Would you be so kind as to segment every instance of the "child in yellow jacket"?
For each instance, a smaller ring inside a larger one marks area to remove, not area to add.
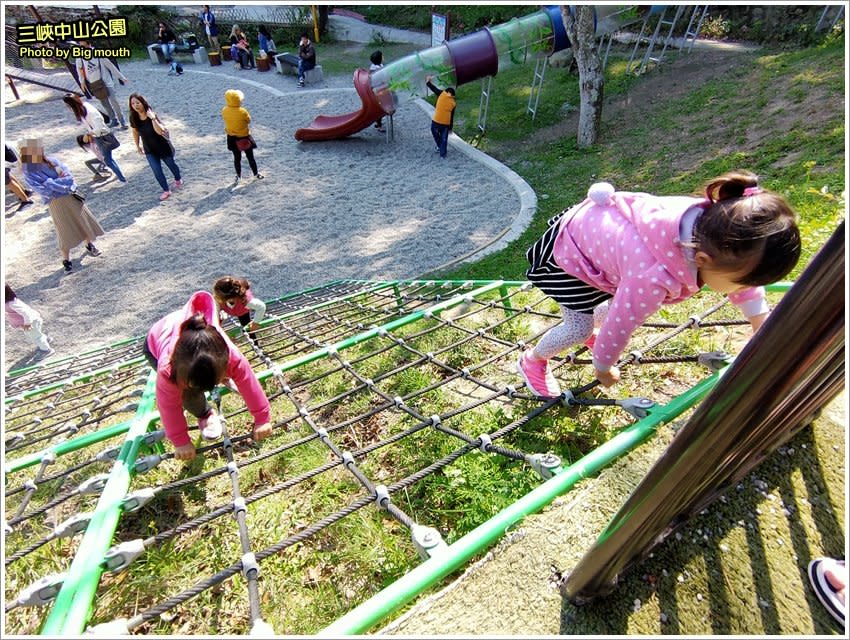
[[[449,87],[444,90],[437,88],[431,81],[433,76],[426,76],[426,86],[438,96],[431,125],[431,131],[434,138],[437,149],[441,158],[445,158],[447,154],[447,147],[448,137],[453,125],[453,117],[456,106],[455,91],[454,87]]]
[[[265,177],[259,173],[253,150],[258,147],[250,133],[249,125],[251,121],[251,117],[247,109],[242,106],[244,95],[242,91],[230,89],[225,92],[226,105],[221,112],[227,137],[227,147],[233,154],[236,176],[232,189],[238,188],[241,184],[241,154],[244,152],[255,178],[259,180]]]

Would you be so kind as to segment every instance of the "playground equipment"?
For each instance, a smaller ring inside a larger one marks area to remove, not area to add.
[[[357,133],[383,114],[392,115],[400,105],[415,98],[427,95],[426,76],[433,76],[438,87],[459,86],[480,79],[484,80],[478,126],[483,132],[488,109],[492,78],[499,72],[513,66],[536,62],[529,101],[528,111],[535,116],[548,58],[554,53],[570,47],[562,17],[560,6],[548,6],[539,11],[490,28],[485,28],[402,58],[368,76],[359,69],[354,73],[354,84],[363,104],[359,110],[341,116],[318,116],[310,126],[296,130],[295,138],[303,142],[336,139]],[[676,23],[685,11],[685,7],[677,8],[673,20],[665,20],[667,5],[653,5],[645,17],[632,57],[641,43],[649,43],[641,70],[645,68],[663,26],[669,26],[661,56],[668,46]],[[635,7],[624,10],[612,5],[594,6],[596,34],[607,40],[605,51],[606,59],[615,32],[621,27],[638,21]],[[685,40],[692,42],[697,36],[707,5],[693,8]],[[650,17],[660,15],[656,30],[650,38],[643,35]]]
[[[38,624],[44,635],[79,635],[89,624],[111,636],[132,631],[174,631],[168,620],[187,621],[181,611],[205,610],[224,593],[230,610],[246,609],[216,633],[241,632],[274,621],[277,632],[305,631],[282,626],[296,600],[277,572],[283,562],[299,572],[303,545],[333,542],[335,558],[363,526],[385,530],[382,551],[364,557],[356,543],[350,551],[368,576],[381,576],[381,557],[408,558],[392,597],[377,596],[332,627],[336,630],[364,629],[497,540],[512,523],[533,512],[652,435],[658,427],[694,405],[710,390],[727,364],[725,354],[689,352],[675,358],[652,350],[688,331],[713,343],[740,321],[722,318],[723,300],[700,313],[654,324],[635,337],[637,348],[620,367],[666,367],[677,361],[699,384],[663,406],[645,398],[603,397],[596,383],[574,384],[564,398],[542,400],[531,397],[517,379],[513,364],[526,339],[532,340],[561,319],[550,300],[523,281],[417,281],[387,282],[341,281],[271,301],[255,343],[230,322],[236,344],[248,357],[272,401],[275,433],[257,449],[249,445],[241,398],[224,390],[213,395],[227,421],[224,439],[199,448],[201,467],[181,468],[161,442],[163,435],[153,401],[153,379],[141,353],[141,338],[8,374],[5,387],[5,435],[6,576],[18,586],[6,593],[7,628],[32,632],[34,606],[47,609]],[[506,509],[447,548],[428,506],[414,507],[418,523],[402,496],[438,492],[445,504],[445,479],[481,463],[513,466],[531,491],[514,503],[485,493],[480,499],[502,501]],[[563,469],[557,452],[518,446],[512,435],[535,427],[536,420],[576,420],[605,410],[607,423],[623,428],[605,445]],[[151,570],[163,553],[175,556],[177,575],[159,575]],[[568,376],[578,376],[590,362],[583,349],[571,355]],[[290,507],[314,494],[326,496],[302,514],[285,515]],[[352,581],[351,569],[341,562],[326,582]],[[192,632],[209,632],[205,616],[191,615]],[[390,463],[402,449],[412,464]],[[382,586],[383,578],[357,596],[370,596]],[[124,594],[117,600],[103,596],[108,592]]]
[[[499,70],[547,56],[570,46],[561,15],[559,6],[553,6],[490,28],[482,29],[405,57],[387,65],[369,77],[355,71],[354,82],[363,104],[359,111],[331,118],[320,116],[308,127],[295,131],[295,138],[302,141],[328,140],[344,137],[360,131],[382,114],[392,115],[402,103],[427,94],[426,77],[431,75],[438,86],[458,86],[483,78],[496,75]],[[371,96],[365,94],[367,79]]]

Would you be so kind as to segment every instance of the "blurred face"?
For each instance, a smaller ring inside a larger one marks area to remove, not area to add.
[[[140,114],[144,114],[145,110],[143,104],[138,98],[134,97],[130,99],[130,105],[133,110]]]
[[[27,139],[21,148],[21,158],[24,163],[36,163],[41,161],[44,156],[44,149],[40,140],[34,139]]]

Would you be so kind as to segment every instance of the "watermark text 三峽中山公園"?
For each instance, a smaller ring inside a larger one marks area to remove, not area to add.
[[[18,46],[18,53],[21,58],[55,58],[59,60],[72,60],[76,58],[81,58],[87,60],[95,58],[127,58],[131,57],[131,50],[127,47],[101,48],[94,47],[72,46],[67,48],[61,49],[57,47],[40,46]]]

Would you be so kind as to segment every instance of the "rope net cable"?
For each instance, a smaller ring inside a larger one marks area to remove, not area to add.
[[[565,463],[574,462],[636,419],[622,408],[624,391],[651,390],[652,400],[665,401],[688,388],[676,379],[696,381],[709,375],[698,354],[738,348],[747,339],[736,310],[703,298],[694,303],[709,310],[689,316],[665,310],[632,338],[636,351],[622,358],[623,381],[609,392],[600,388],[580,357],[585,346],[552,362],[565,394],[561,399],[541,400],[529,393],[514,366],[520,353],[560,320],[557,305],[526,283],[413,281],[393,282],[342,281],[267,302],[267,316],[258,330],[246,332],[231,318],[224,325],[261,380],[272,405],[273,436],[257,444],[251,439],[252,419],[239,395],[222,388],[212,394],[227,422],[223,440],[201,443],[196,426],[189,427],[200,453],[190,464],[174,460],[171,445],[164,446],[157,413],[149,415],[149,441],[140,448],[128,493],[147,492],[141,507],[122,512],[112,544],[140,541],[141,555],[119,572],[102,574],[90,621],[93,626],[126,617],[129,631],[141,633],[243,634],[259,618],[271,624],[277,633],[310,634],[323,627],[430,556],[415,538],[420,527],[434,528],[449,544],[544,481],[529,464],[535,455],[554,453]],[[33,634],[49,610],[49,596],[38,610],[23,606],[21,592],[45,575],[65,572],[80,546],[79,514],[91,513],[138,406],[150,370],[140,357],[142,337],[6,376],[5,547],[7,630]],[[214,606],[218,616],[195,615]]]

